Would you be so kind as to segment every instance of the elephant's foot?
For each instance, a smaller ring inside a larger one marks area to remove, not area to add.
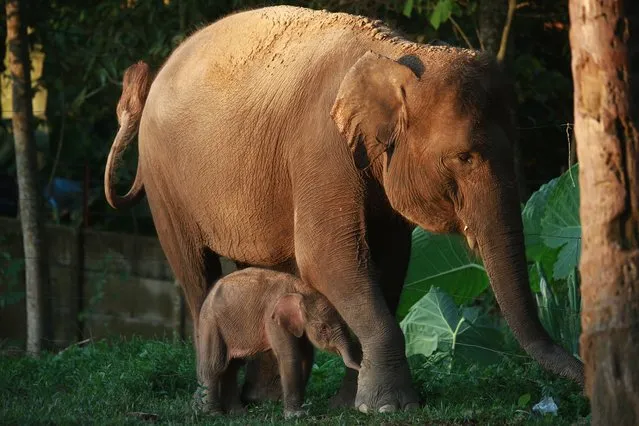
[[[281,399],[282,395],[282,390],[279,373],[279,369],[275,355],[270,351],[260,355],[247,363],[245,381],[242,388],[241,399],[245,404],[267,401],[277,401]]]
[[[355,398],[357,391],[357,378],[358,376],[356,371],[350,369],[346,369],[346,372],[339,390],[331,399],[328,406],[331,408],[354,407]]]
[[[204,388],[199,385],[192,397],[191,406],[192,409],[197,412],[202,412],[205,404],[206,398],[206,392]]]
[[[413,387],[410,372],[406,362],[394,367],[379,364],[375,365],[366,359],[362,362],[359,374],[357,393],[354,406],[360,411],[365,413],[384,412],[394,412],[400,410],[409,410],[419,408],[419,397]]]

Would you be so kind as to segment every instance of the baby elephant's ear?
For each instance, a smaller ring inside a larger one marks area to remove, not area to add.
[[[297,293],[288,293],[280,298],[277,302],[275,306],[271,317],[276,323],[298,338],[303,335],[306,322],[306,316],[304,311],[303,298],[301,294]]]

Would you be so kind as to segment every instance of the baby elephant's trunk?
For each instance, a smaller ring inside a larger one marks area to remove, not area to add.
[[[361,349],[357,343],[347,335],[343,334],[337,339],[335,347],[341,356],[345,365],[349,368],[358,371],[360,370]]]

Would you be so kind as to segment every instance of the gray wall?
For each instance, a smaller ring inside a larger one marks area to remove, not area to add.
[[[50,225],[47,229],[51,289],[47,299],[50,301],[54,346],[65,346],[77,340],[81,333],[86,338],[99,338],[113,336],[132,336],[155,337],[178,336],[183,338],[191,335],[192,327],[188,310],[182,299],[182,293],[174,278],[157,238],[94,231],[88,230],[83,232],[69,227]],[[24,293],[24,274],[21,269],[14,279],[7,274],[9,265],[23,259],[22,240],[19,220],[0,217],[0,302],[8,300],[8,291]],[[19,302],[0,307],[0,339],[22,342],[26,339],[25,301],[23,297]],[[229,273],[235,269],[234,263],[223,258],[223,273]]]

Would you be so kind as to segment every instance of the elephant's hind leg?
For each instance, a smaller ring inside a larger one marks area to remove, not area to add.
[[[221,264],[218,255],[207,247],[198,243],[201,239],[201,235],[195,232],[182,217],[171,214],[169,210],[162,205],[158,207],[152,202],[153,198],[149,198],[150,203],[159,240],[172,270],[184,293],[193,323],[193,339],[196,350],[197,357],[196,361],[199,366],[201,354],[198,349],[199,333],[199,316],[201,308],[212,285],[222,274]],[[196,406],[201,408],[202,390],[198,389],[193,395],[193,399]]]
[[[246,369],[245,380],[242,388],[241,397],[242,401],[247,404],[251,404],[266,401],[276,401],[282,398],[282,389],[277,358],[271,350],[258,355],[253,359],[249,360],[246,365]]]
[[[246,412],[244,408],[240,398],[240,390],[238,384],[238,373],[241,367],[244,363],[244,361],[240,359],[232,359],[222,377],[221,382],[221,389],[223,390],[222,397],[222,402],[225,412],[235,414]]]
[[[201,308],[208,293],[213,284],[222,276],[222,270],[219,255],[203,244],[204,238],[201,231],[194,222],[185,217],[184,212],[175,212],[170,203],[158,202],[157,198],[149,195],[149,201],[156,229],[160,243],[173,272],[183,291],[193,322],[195,337],[197,336],[197,325]]]

